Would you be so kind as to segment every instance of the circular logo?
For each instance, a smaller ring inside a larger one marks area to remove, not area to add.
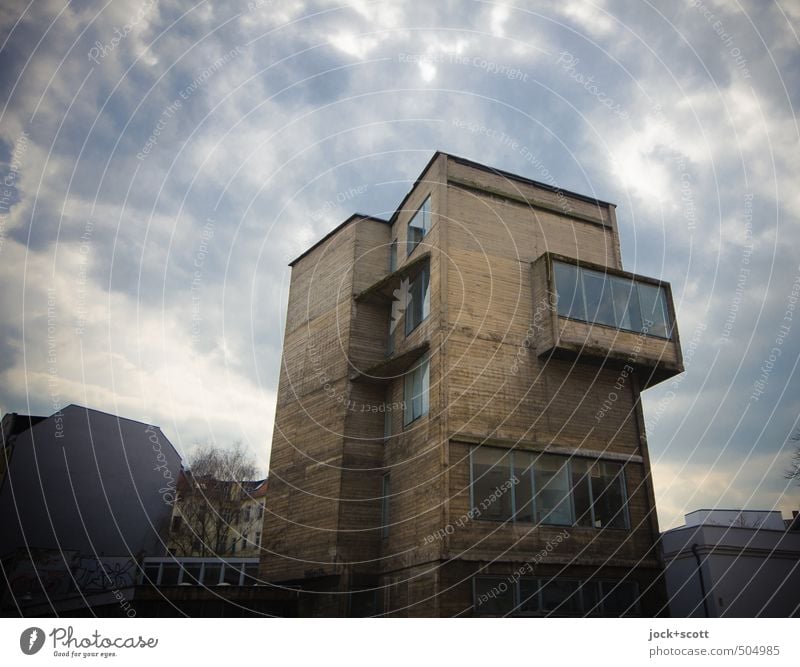
[[[22,632],[20,639],[20,647],[23,653],[27,655],[32,655],[38,652],[43,647],[45,639],[44,631],[40,628],[36,627],[30,627]]]

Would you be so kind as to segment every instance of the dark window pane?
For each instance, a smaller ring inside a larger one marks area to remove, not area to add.
[[[506,615],[514,610],[514,594],[515,584],[504,577],[476,577],[474,581],[475,589],[474,609],[476,614],[483,615]]]
[[[182,583],[187,584],[196,585],[200,583],[200,577],[201,563],[186,563],[182,565],[183,573]]]
[[[390,272],[396,271],[397,267],[397,241],[396,239],[391,242],[390,249]]]
[[[203,585],[208,586],[214,586],[219,584],[221,572],[221,564],[217,563],[206,563],[204,567],[203,581]]]
[[[664,337],[668,337],[668,320],[666,308],[666,302],[663,288],[643,283],[638,283],[638,294],[641,310],[642,326],[642,330],[651,335]]]
[[[240,567],[242,566],[236,565],[226,564],[224,567],[224,582],[231,585],[238,586],[240,582],[241,572]]]
[[[542,610],[556,614],[575,614],[580,613],[580,601],[578,591],[578,582],[574,581],[559,579],[553,579],[542,582]]]
[[[604,274],[595,271],[583,270],[581,272],[583,283],[588,321],[615,327],[616,325],[613,302],[610,285]]]
[[[173,586],[178,584],[179,567],[177,563],[164,563],[162,569],[160,585],[165,586]]]
[[[591,496],[590,489],[589,462],[585,459],[571,459],[570,466],[572,475],[573,495],[573,499],[576,525],[591,527],[593,524],[591,509]]]
[[[554,268],[557,298],[558,313],[560,315],[582,320],[586,319],[583,297],[579,279],[579,268],[558,262],[554,262]]]
[[[409,334],[429,315],[429,271],[425,267],[412,282],[409,287],[407,301],[405,311],[405,335]]]
[[[601,596],[599,582],[593,581],[586,581],[581,584],[582,607],[582,613],[591,615],[601,613],[602,609],[600,602]]]
[[[634,582],[601,582],[603,613],[607,616],[614,616],[629,615],[638,613],[638,596],[637,587]]]
[[[512,517],[510,481],[511,474],[510,457],[506,450],[493,448],[480,447],[472,450],[472,477],[473,483],[472,492],[475,518],[505,521]]]
[[[570,484],[567,461],[564,457],[545,455],[540,455],[534,463],[534,482],[535,502],[537,521],[550,524],[572,525],[572,517],[570,499]]]
[[[145,584],[149,583],[156,586],[159,572],[159,564],[154,563],[144,565],[144,582]]]
[[[244,585],[257,585],[259,582],[259,567],[258,563],[247,563],[245,566],[245,574]]]
[[[429,378],[430,368],[429,359],[426,355],[412,370],[407,373],[404,379],[404,426],[427,413],[429,409]]]
[[[627,528],[627,516],[623,486],[622,464],[610,462],[599,462],[592,468],[592,494],[594,502],[594,525],[598,528],[608,527]]]
[[[519,605],[517,609],[518,613],[535,613],[540,611],[539,597],[540,583],[538,579],[525,577],[520,579],[519,586]]]
[[[515,521],[534,522],[534,516],[532,480],[535,456],[531,453],[518,451],[513,453],[514,475],[518,480],[514,487],[515,509]]]

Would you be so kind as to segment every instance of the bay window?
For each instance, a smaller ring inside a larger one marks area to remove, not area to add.
[[[558,314],[564,317],[613,327],[624,330],[670,339],[672,328],[668,311],[666,294],[663,286],[580,267],[555,260],[553,264]]]

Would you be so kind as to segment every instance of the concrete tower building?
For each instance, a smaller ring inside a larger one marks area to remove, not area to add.
[[[666,603],[658,552],[659,535],[639,391],[683,371],[670,285],[622,270],[615,206],[437,151],[389,221],[355,214],[293,261],[263,537],[262,578],[299,589],[300,615],[610,615],[663,613]]]

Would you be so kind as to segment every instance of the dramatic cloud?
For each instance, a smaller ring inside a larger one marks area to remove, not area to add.
[[[232,5],[148,0],[104,3],[6,2],[0,12],[2,119],[0,134],[0,289],[5,316],[0,326],[0,409],[47,414],[70,401],[157,423],[184,452],[196,441],[242,439],[267,467],[289,276],[287,263],[353,211],[388,216],[435,148],[617,203],[625,267],[672,282],[687,365],[685,374],[646,392],[644,406],[662,526],[679,524],[682,513],[704,506],[798,509],[798,487],[783,480],[800,411],[800,313],[795,309],[800,281],[800,163],[797,159],[798,10],[789,2],[732,4],[714,0],[661,3],[592,2],[536,3],[320,2],[260,0]]]

